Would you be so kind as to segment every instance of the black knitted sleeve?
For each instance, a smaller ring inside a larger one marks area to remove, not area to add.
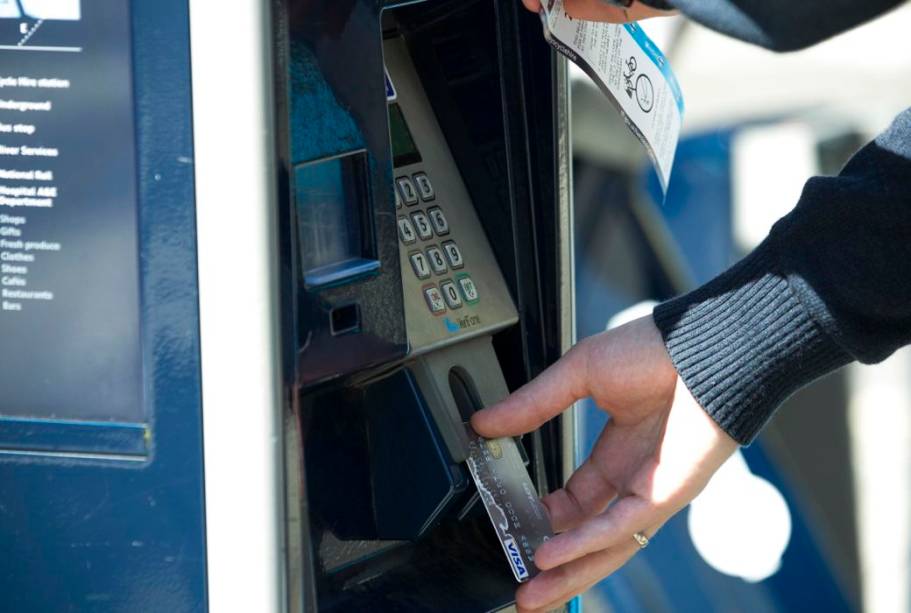
[[[872,19],[905,2],[906,0],[657,0],[639,0],[645,4],[662,9],[676,8],[689,18],[717,31],[764,47],[782,51],[800,49],[819,42]]]
[[[710,415],[738,442],[749,443],[781,402],[802,385],[855,359],[868,363],[880,361],[911,340],[911,108],[898,117],[889,130],[855,155],[838,177],[820,177],[809,181],[795,210],[777,223],[764,243],[734,267],[700,289],[655,307],[654,318],[682,380]]]

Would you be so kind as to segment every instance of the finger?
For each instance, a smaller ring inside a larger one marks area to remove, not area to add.
[[[616,490],[593,459],[589,457],[573,474],[562,489],[557,490],[544,497],[542,501],[549,511],[552,527],[555,532],[562,532],[575,528],[586,520],[602,513],[617,494]]]
[[[546,611],[561,605],[593,584],[614,572],[630,559],[639,549],[637,544],[631,539],[629,544],[623,544],[604,551],[599,551],[583,558],[542,573],[529,582],[521,586],[516,593],[519,611]]]
[[[522,0],[525,7],[530,11],[537,13],[540,11],[541,7],[540,0]]]
[[[599,0],[564,0],[564,6],[567,14],[576,19],[617,23],[623,23],[629,21],[627,14],[627,9],[613,6],[609,6]]]
[[[585,521],[603,512],[617,495],[617,487],[611,474],[622,474],[623,462],[628,459],[625,453],[618,463],[614,449],[619,447],[616,440],[617,436],[625,436],[625,442],[629,442],[629,436],[617,431],[617,421],[611,420],[604,427],[588,458],[571,476],[564,487],[545,497],[543,501],[550,515],[552,526],[555,532],[563,532],[577,527]]]
[[[472,427],[481,435],[490,438],[505,436],[517,436],[534,430],[563,411],[574,402],[588,395],[588,343],[582,341],[536,378],[496,405],[477,412],[471,418]]]
[[[586,593],[603,580],[603,578],[600,578],[580,588],[578,592],[574,594],[570,594],[561,601],[555,601],[555,603],[551,603],[542,608],[535,610],[524,609],[518,606],[516,608],[516,613],[555,613],[565,611],[564,606],[576,596]]]
[[[632,535],[637,532],[644,532],[651,536],[664,522],[666,518],[652,503],[637,496],[627,496],[618,500],[603,513],[584,523],[579,527],[558,535],[541,545],[535,553],[535,565],[542,570],[554,569],[602,550],[635,542]]]

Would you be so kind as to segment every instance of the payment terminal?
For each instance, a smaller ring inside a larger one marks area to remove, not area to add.
[[[508,606],[517,586],[465,464],[470,448],[465,425],[473,412],[501,400],[558,357],[570,342],[568,155],[560,126],[565,108],[565,68],[544,45],[536,18],[495,1],[387,3],[379,10],[369,2],[289,4],[278,20],[284,42],[277,50],[280,157],[288,171],[286,194],[288,325],[293,383],[286,429],[286,498],[289,596],[292,605],[320,610],[493,611]],[[522,457],[541,495],[562,483],[569,431],[556,422],[520,440]]]

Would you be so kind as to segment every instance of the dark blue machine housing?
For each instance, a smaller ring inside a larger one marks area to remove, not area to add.
[[[471,506],[464,477],[443,454],[412,377],[402,367],[408,348],[402,302],[382,59],[383,35],[404,36],[518,309],[521,322],[493,339],[510,388],[519,387],[561,355],[561,332],[556,150],[553,97],[558,67],[540,34],[540,22],[516,3],[491,0],[443,0],[421,3],[368,0],[275,1],[274,6],[277,142],[283,341],[288,440],[300,429],[300,455],[287,460],[306,479],[336,476],[292,503],[313,511],[299,540],[287,544],[309,562],[301,573],[287,576],[304,596],[303,610],[488,611],[509,603],[516,588],[485,515]],[[65,153],[88,167],[103,140],[135,140],[135,175],[134,224],[94,230],[59,223],[54,229],[63,245],[85,242],[97,248],[116,238],[134,245],[135,273],[106,304],[137,319],[135,401],[106,412],[101,403],[77,414],[63,397],[58,410],[31,413],[0,391],[0,611],[207,611],[207,592],[201,386],[188,3],[184,0],[128,3],[131,44],[111,46],[106,52],[130,58],[133,130],[119,131],[104,122],[105,108],[92,108],[97,135]],[[524,441],[538,488],[543,492],[561,484],[559,425],[550,424]],[[395,480],[396,436],[412,438],[408,494],[432,492],[436,499],[407,516],[396,513]],[[320,210],[320,188],[333,176],[343,177],[344,212]],[[345,230],[338,239],[313,250],[301,221]],[[348,526],[358,528],[357,540],[330,528],[344,518],[319,513],[339,506],[339,498],[355,502]],[[332,432],[346,434],[353,448],[346,464],[327,464]],[[104,330],[106,321],[101,314],[70,308],[72,329]],[[125,6],[116,0],[82,1],[83,20]],[[36,45],[72,25],[30,21]],[[36,369],[25,383],[46,391],[55,385],[55,371]],[[420,532],[417,540],[391,543],[368,530],[379,523],[390,533]],[[34,351],[45,350],[60,338],[35,338]],[[60,346],[76,362],[96,355]],[[394,411],[382,411],[390,397],[404,400]],[[19,23],[0,23],[0,33],[16,32]],[[55,307],[73,306],[60,291]],[[92,212],[91,198],[72,204]],[[428,474],[438,489],[419,487]],[[91,278],[64,279],[76,288]],[[86,380],[85,387],[97,393],[99,382]]]
[[[96,244],[121,240],[138,244],[138,286],[125,282],[121,309],[137,304],[140,377],[137,401],[120,411],[93,415],[91,419],[19,416],[10,420],[9,393],[0,392],[0,611],[203,611],[207,609],[201,419],[198,307],[197,295],[188,8],[185,0],[128,3],[133,49],[112,46],[101,51],[131,57],[134,131],[112,135],[136,142],[136,223],[133,227],[97,228]],[[97,15],[123,12],[123,1],[82,2],[83,25]],[[91,164],[102,136],[61,153],[82,164]],[[70,326],[104,327],[103,314],[80,312],[70,304]],[[46,44],[68,25],[50,21],[33,33],[32,44]],[[87,238],[79,229],[61,223],[55,230],[65,248]],[[110,139],[110,127],[104,121],[104,108],[90,109],[85,114],[98,134]],[[40,386],[55,386],[55,371],[33,371],[30,376]],[[95,203],[89,198],[66,204],[90,214]],[[35,351],[55,344],[56,338],[35,338]],[[73,361],[93,359],[90,352],[66,356]],[[87,392],[95,393],[98,381],[84,381]],[[67,307],[67,292],[59,293],[57,305]],[[56,414],[67,415],[67,401],[63,400]],[[85,46],[103,44],[89,38]]]

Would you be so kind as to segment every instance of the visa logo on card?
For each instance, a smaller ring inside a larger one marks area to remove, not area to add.
[[[519,581],[526,579],[529,575],[528,570],[523,561],[515,542],[511,537],[504,540],[504,545],[511,563],[515,571],[515,574]]]

